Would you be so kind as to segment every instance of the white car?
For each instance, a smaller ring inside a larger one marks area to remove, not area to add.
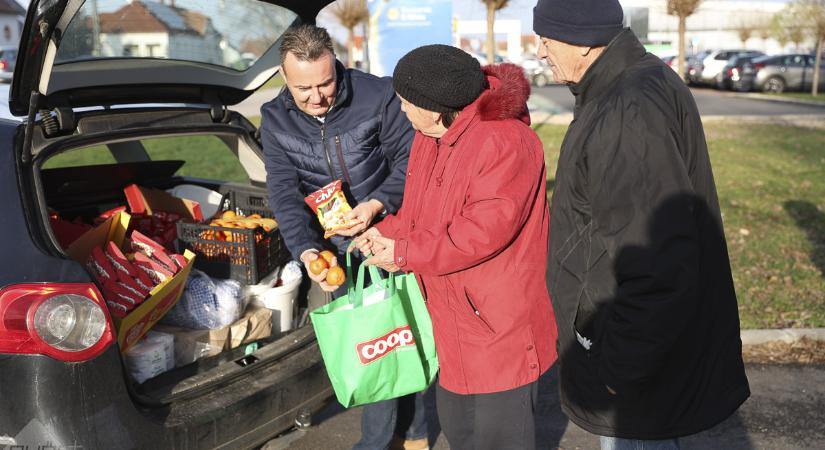
[[[713,51],[702,60],[701,65],[697,70],[700,76],[698,81],[703,84],[715,84],[718,76],[731,58],[735,56],[748,56],[752,54],[758,55],[762,53],[743,49],[727,49]]]

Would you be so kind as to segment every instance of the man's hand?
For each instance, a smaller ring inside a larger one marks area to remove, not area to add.
[[[325,282],[328,269],[324,269],[320,274],[313,274],[309,267],[311,262],[312,261],[320,258],[318,250],[311,249],[303,252],[300,257],[305,267],[309,277],[314,281],[319,284],[322,289],[327,292],[333,292],[338,289],[339,286],[331,285]],[[330,268],[338,265],[337,258],[333,258],[330,264]]]
[[[367,265],[374,265],[388,272],[396,272],[401,269],[394,263],[394,240],[381,236],[372,236],[368,238],[371,244],[372,252],[373,255],[363,263]]]
[[[384,209],[384,205],[378,200],[373,199],[366,202],[360,203],[344,215],[345,219],[358,221],[360,222],[348,228],[337,229],[336,234],[349,237],[354,236],[367,229],[377,215]]]

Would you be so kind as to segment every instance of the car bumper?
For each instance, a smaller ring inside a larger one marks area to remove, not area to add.
[[[124,382],[119,353],[114,345],[93,361],[69,365],[44,357],[5,355],[0,359],[0,396],[6,404],[14,407],[0,410],[0,434],[10,446],[86,449],[244,449],[258,446],[277,434],[291,428],[299,411],[317,411],[327,403],[333,392],[324,369],[317,343],[313,342],[277,362],[256,371],[253,377],[243,377],[200,396],[166,405],[138,405],[130,396]]]

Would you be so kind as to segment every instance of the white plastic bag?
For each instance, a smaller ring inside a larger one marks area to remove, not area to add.
[[[175,367],[174,344],[174,336],[170,334],[150,330],[146,334],[140,341],[131,348],[124,355],[126,367],[130,374],[138,383],[142,383],[146,380],[154,377]]]

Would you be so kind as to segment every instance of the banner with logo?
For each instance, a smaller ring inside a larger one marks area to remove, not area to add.
[[[354,286],[349,253],[347,259],[348,293],[310,313],[327,372],[339,402],[346,408],[399,397],[424,390],[434,381],[438,370],[431,320],[414,275],[391,275],[385,280],[374,266],[369,268],[372,284],[365,288],[364,266],[360,265]]]
[[[369,49],[370,72],[379,76],[391,76],[398,60],[412,49],[429,44],[445,44],[449,45],[453,44],[452,15],[452,0],[367,0],[370,14],[368,43]]]

